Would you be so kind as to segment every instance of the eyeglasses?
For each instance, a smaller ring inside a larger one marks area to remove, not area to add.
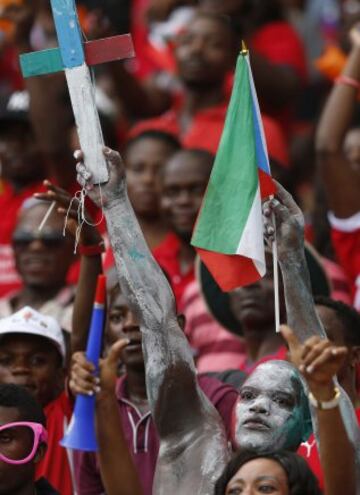
[[[61,232],[42,232],[36,233],[25,231],[16,231],[13,235],[12,240],[14,247],[24,248],[36,240],[39,240],[44,246],[49,248],[53,248],[57,247],[63,243],[65,239]]]
[[[29,463],[34,457],[40,443],[47,443],[48,435],[44,426],[38,423],[30,422],[15,422],[6,424],[0,427],[0,461],[14,465],[19,465]]]

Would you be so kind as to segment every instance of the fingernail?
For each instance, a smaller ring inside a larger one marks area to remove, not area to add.
[[[313,371],[313,366],[309,366],[306,368],[306,372],[309,374],[311,374]]]
[[[87,392],[87,395],[91,397],[92,396],[94,395],[94,392],[90,390],[90,391]]]
[[[300,372],[302,372],[303,373],[305,369],[305,367],[302,363],[299,367]]]
[[[101,392],[101,387],[100,386],[96,386],[95,389],[95,393],[97,394]]]
[[[331,351],[332,355],[335,355],[333,356],[337,355],[337,349],[334,349]]]
[[[94,377],[94,381],[96,385],[99,385],[100,383],[100,378],[98,377]]]
[[[110,154],[111,153],[111,149],[107,147],[104,147],[104,153],[106,154]]]
[[[81,152],[80,150],[76,150],[73,155],[75,159],[79,159],[81,156]]]

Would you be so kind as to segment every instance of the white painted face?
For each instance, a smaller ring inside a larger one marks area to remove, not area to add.
[[[236,440],[239,446],[264,450],[286,448],[295,450],[302,441],[303,421],[303,412],[300,403],[300,383],[295,370],[289,363],[277,361],[270,361],[257,367],[243,385],[240,391],[240,398],[236,407]]]

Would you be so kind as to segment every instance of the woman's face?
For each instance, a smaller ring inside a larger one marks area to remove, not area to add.
[[[249,461],[242,466],[229,482],[226,488],[225,495],[259,495],[263,494],[280,495],[289,495],[288,481],[286,473],[280,464],[273,460],[265,458],[260,458]]]

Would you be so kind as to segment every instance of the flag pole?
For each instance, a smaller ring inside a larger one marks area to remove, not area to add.
[[[280,333],[280,315],[279,292],[279,280],[278,259],[278,255],[276,237],[276,228],[274,214],[272,214],[273,223],[274,227],[274,239],[272,243],[273,268],[274,288],[274,297],[275,319],[275,329],[276,333]]]
[[[273,268],[274,290],[274,298],[275,320],[275,327],[276,333],[280,333],[280,314],[279,291],[279,279],[278,260],[278,256],[276,238],[276,225],[274,215],[272,215],[272,221],[274,228],[274,239],[272,243]],[[242,41],[240,54],[245,57],[249,54],[248,48],[243,40]],[[273,199],[274,197],[272,194],[269,199]]]

